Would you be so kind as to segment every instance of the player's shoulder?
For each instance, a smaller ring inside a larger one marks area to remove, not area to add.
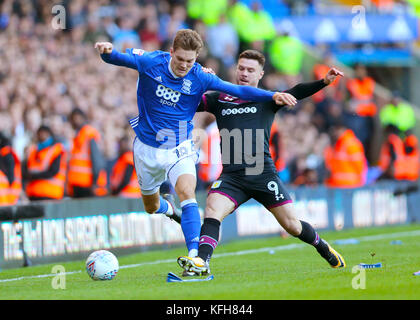
[[[148,55],[150,57],[159,60],[167,62],[169,62],[170,55],[169,52],[162,51],[160,50],[155,50],[157,51],[149,52]]]
[[[203,68],[200,63],[197,62],[196,61],[188,74],[188,77],[192,80],[193,78],[200,82],[201,83],[203,88],[207,88],[209,84],[210,83],[214,81],[219,78],[216,75],[208,73],[203,71]]]
[[[203,68],[201,64],[197,62],[195,62],[189,73],[190,75],[195,76],[203,80],[207,80],[209,78],[217,77],[217,76],[203,71]]]
[[[162,51],[158,50],[154,51],[146,51],[142,49],[138,48],[131,48],[126,50],[127,53],[131,54],[140,62],[147,62],[147,66],[163,63],[169,61],[169,53]]]

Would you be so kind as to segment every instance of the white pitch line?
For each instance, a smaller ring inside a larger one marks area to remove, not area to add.
[[[212,257],[215,258],[229,256],[252,254],[256,253],[267,252],[272,250],[276,251],[289,250],[306,247],[306,244],[289,244],[273,247],[269,247],[256,249],[244,250],[239,251],[216,254]],[[357,239],[361,241],[374,241],[401,237],[420,236],[420,230],[415,230],[413,231],[402,232],[394,233],[390,233],[368,236],[361,237],[357,238],[341,239],[335,239],[338,240],[342,240]],[[78,271],[74,271],[62,273],[57,273],[29,276],[24,276],[15,278],[5,279],[0,279],[0,283],[5,282],[19,281],[20,280],[41,278],[52,277],[59,275],[68,275],[81,273],[83,271],[79,270]],[[175,259],[166,259],[164,260],[159,260],[121,266],[120,265],[120,269],[125,269],[139,267],[147,265],[152,265],[166,263],[173,263]]]
[[[48,274],[29,276],[24,276],[16,278],[5,279],[1,279],[0,282],[7,282],[23,280],[28,279],[44,278],[49,277],[53,277],[59,275],[69,275],[83,272],[80,270],[77,271],[68,272],[62,273],[58,273]]]

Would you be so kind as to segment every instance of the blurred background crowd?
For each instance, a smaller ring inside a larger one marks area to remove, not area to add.
[[[250,48],[264,52],[267,58],[264,77],[260,84],[264,89],[282,91],[299,83],[323,78],[329,67],[341,64],[329,46],[321,42],[309,46],[309,51],[319,52],[318,60],[307,60],[308,44],[295,36],[293,26],[283,18],[317,16],[336,11],[350,13],[352,6],[359,4],[369,13],[377,15],[406,14],[416,18],[420,11],[420,2],[384,0],[369,1],[265,0],[257,1],[205,0],[102,0],[94,1],[72,0],[0,0],[0,119],[2,158],[0,183],[11,188],[4,196],[9,199],[20,187],[25,191],[18,196],[21,201],[75,196],[116,195],[138,196],[141,192],[135,188],[133,168],[127,156],[134,136],[128,121],[137,114],[136,92],[137,72],[104,64],[93,46],[96,41],[110,41],[119,52],[132,47],[148,51],[161,50],[167,51],[177,30],[189,27],[199,32],[206,44],[197,62],[213,69],[221,79],[233,82],[236,59],[241,51]],[[387,95],[377,96],[377,84],[384,72],[371,72],[364,63],[347,63],[346,75],[314,96],[304,100],[292,111],[279,111],[273,126],[270,148],[281,178],[290,185],[315,185],[328,182],[334,169],[343,170],[338,163],[341,154],[337,142],[349,129],[355,136],[353,141],[362,146],[356,160],[365,164],[358,170],[365,175],[353,184],[330,182],[330,186],[343,187],[359,186],[383,178],[417,181],[418,173],[397,173],[409,160],[418,165],[418,146],[414,132],[416,121],[414,108],[403,99],[404,92],[390,88]],[[78,145],[82,156],[84,151],[92,158],[94,191],[89,185],[76,192],[68,187],[53,194],[35,194],[51,185],[35,185],[42,179],[68,180],[69,170],[66,166],[79,139],[90,138],[94,143]],[[201,190],[217,177],[218,169],[207,174],[208,166],[198,165]],[[398,50],[402,45],[398,42],[379,45]],[[20,161],[20,169],[10,172],[11,164]],[[58,141],[63,147],[47,153]],[[61,8],[65,8],[65,16],[58,20]],[[64,28],[53,28],[54,23],[64,24]],[[337,151],[338,156],[331,156],[331,151]],[[391,140],[397,135],[401,141]]]

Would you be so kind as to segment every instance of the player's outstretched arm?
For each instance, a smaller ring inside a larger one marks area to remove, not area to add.
[[[131,68],[137,70],[137,65],[133,56],[125,53],[121,53],[113,49],[112,43],[108,42],[96,42],[94,48],[100,53],[102,60],[108,63],[120,66]]]
[[[269,101],[274,100],[274,92],[264,90],[256,88],[250,86],[238,85],[233,84],[222,80],[215,75],[203,73],[208,80],[207,90],[212,90],[224,92],[228,94],[248,101],[265,102]]]
[[[339,70],[335,68],[331,68],[327,73],[323,79],[315,81],[304,83],[300,83],[293,87],[289,89],[283,92],[291,94],[299,100],[306,98],[314,94],[333,82],[338,76],[344,76],[344,74]]]
[[[277,92],[273,94],[272,99],[279,105],[283,105],[294,106],[297,102],[296,98],[292,95],[287,93],[281,93]],[[202,67],[202,71],[210,74],[215,75],[214,69],[210,68]],[[205,103],[202,99],[202,104],[204,105]]]

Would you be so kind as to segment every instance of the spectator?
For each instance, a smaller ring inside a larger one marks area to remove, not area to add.
[[[369,161],[370,160],[369,153],[370,147],[370,143],[372,139],[374,130],[374,118],[377,113],[377,107],[374,98],[374,94],[376,82],[369,76],[368,77],[366,67],[358,63],[355,67],[355,77],[347,80],[346,86],[350,95],[350,98],[348,102],[348,109],[349,113],[346,116],[347,125],[356,135],[362,143]]]
[[[284,155],[284,141],[282,137],[281,133],[279,129],[278,121],[275,116],[271,129],[269,143],[269,147],[270,153],[277,171],[281,177],[281,172],[286,169],[286,165]]]
[[[200,127],[204,128],[206,134],[200,137],[199,145],[200,149],[198,169],[198,177],[202,183],[201,188],[207,190],[210,186],[219,176],[223,168],[222,163],[220,145],[220,136],[216,121],[213,115],[208,114],[204,115],[201,115],[201,122]]]
[[[367,161],[364,153],[363,146],[352,131],[346,127],[342,121],[337,121],[331,128],[330,134],[331,136],[331,145],[325,149],[325,166],[328,171],[328,175],[325,182],[328,187],[337,188],[354,188],[363,186],[366,182],[367,168]]]
[[[47,126],[42,125],[37,131],[37,144],[30,146],[27,159],[22,167],[23,178],[26,185],[26,195],[31,201],[38,200],[48,200],[53,199],[58,200],[63,198],[66,178],[66,169],[67,163],[66,154],[63,145],[55,140],[52,130]]]
[[[299,174],[297,178],[293,181],[293,185],[300,186],[304,185],[311,186],[316,186],[318,183],[318,175],[316,170],[308,168],[305,168],[301,174]]]
[[[247,5],[240,1],[234,0],[230,0],[229,4],[228,13],[228,17],[229,21],[235,29],[238,35],[241,42],[250,42],[248,38],[248,34],[250,33],[252,26],[250,22],[252,19],[252,11],[247,6]]]
[[[284,31],[277,36],[271,44],[269,49],[269,53],[270,61],[274,68],[278,72],[285,77],[288,86],[290,87],[297,82],[299,76],[301,71],[303,59],[303,45],[300,40],[290,35],[288,31]]]
[[[382,174],[380,178],[384,179],[388,179],[412,181],[417,181],[419,177],[420,163],[418,141],[416,136],[409,133],[404,135],[402,139],[401,132],[396,126],[389,124],[385,129],[386,139],[382,146],[380,154],[379,164]]]
[[[250,37],[251,42],[258,41],[268,41],[273,40],[276,35],[276,32],[273,20],[270,14],[266,11],[264,9],[261,1],[257,0],[253,0],[251,3],[252,17],[250,30],[251,34],[247,35]]]
[[[70,157],[68,169],[68,194],[73,197],[77,198],[82,197],[103,196],[107,194],[106,186],[107,184],[107,179],[104,160],[98,146],[100,139],[100,135],[98,131],[87,123],[87,119],[85,114],[80,108],[75,108],[69,116],[73,129],[77,132],[73,140],[73,145]]]
[[[231,24],[227,20],[226,16],[222,15],[220,19],[220,23],[216,25],[212,26],[207,29],[207,41],[209,49],[211,54],[221,60],[226,68],[232,67],[235,63],[239,48],[239,44],[238,37],[237,33]]]
[[[10,139],[4,134],[0,132],[0,205],[14,205],[18,203],[22,191],[21,172],[21,164],[19,159],[17,155],[11,146]]]
[[[397,127],[401,133],[414,128],[416,121],[414,111],[410,105],[402,101],[402,100],[398,92],[394,92],[392,97],[387,105],[382,108],[379,115],[381,123],[384,128],[389,125]]]
[[[313,101],[317,104],[322,103],[325,99],[329,97],[337,101],[341,101],[340,96],[341,91],[339,89],[340,78],[338,76],[330,85],[323,90],[319,91],[312,96]],[[323,79],[325,75],[331,67],[334,67],[334,60],[331,54],[326,54],[323,58],[322,62],[314,64],[313,69],[312,68],[314,80],[318,80]]]
[[[125,49],[133,47],[137,48],[141,48],[142,45],[141,40],[137,32],[134,30],[136,26],[136,21],[131,15],[127,15],[122,17],[118,19],[117,27],[118,27],[115,31],[112,36],[112,41],[116,49],[120,51],[125,51]]]
[[[117,159],[113,167],[112,172],[110,178],[110,183],[111,191],[112,195],[114,195],[126,198],[141,198],[141,192],[137,178],[134,166],[133,154],[131,146],[131,142],[128,136],[123,136],[119,141],[119,154]]]
[[[228,0],[214,0],[210,1],[206,0],[187,0],[187,8],[188,16],[194,19],[202,20],[207,26],[213,26],[218,24],[220,20],[220,17],[226,13],[228,5]]]

